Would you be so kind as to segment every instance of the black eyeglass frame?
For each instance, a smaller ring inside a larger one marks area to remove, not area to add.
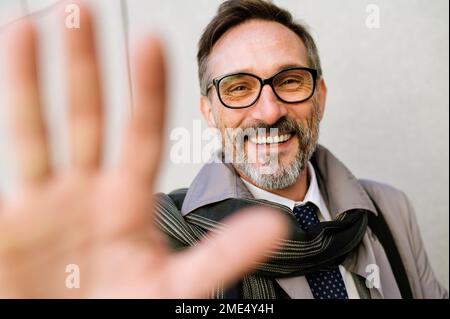
[[[205,96],[207,95],[210,89],[214,86],[216,90],[217,95],[221,103],[226,107],[232,109],[241,109],[250,107],[256,103],[259,99],[264,86],[267,84],[271,87],[273,92],[278,99],[285,103],[291,104],[300,103],[304,102],[310,99],[314,94],[316,88],[317,76],[317,70],[315,69],[304,67],[292,67],[280,71],[271,77],[266,79],[262,79],[256,75],[249,73],[244,72],[232,73],[221,76],[212,80],[212,83],[207,87]],[[219,89],[221,81],[226,78],[230,76],[235,76],[238,75],[245,75],[250,76],[256,79],[260,82],[260,90],[257,96],[253,102],[245,106],[239,106],[237,107],[233,106],[229,106],[222,100]],[[287,101],[280,97],[273,86],[273,80],[279,75],[287,71],[291,71],[294,70],[301,70],[308,71],[312,75],[313,79],[313,88],[310,95],[306,98],[301,100],[295,101]]]

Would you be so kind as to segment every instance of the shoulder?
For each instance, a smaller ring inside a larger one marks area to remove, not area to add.
[[[405,204],[409,204],[409,200],[407,195],[401,190],[395,187],[388,184],[383,183],[376,181],[364,179],[360,179],[359,181],[364,188],[370,195],[374,200],[380,200],[376,202],[378,205],[379,201],[383,204],[393,204],[398,205]]]
[[[407,195],[401,190],[391,185],[376,181],[372,180],[364,179],[360,179],[359,181],[366,191],[370,192],[370,195],[375,197],[386,201],[393,200],[397,202],[400,201],[408,200]]]
[[[414,210],[408,197],[402,190],[387,184],[371,180],[363,179],[359,181],[378,207],[389,224],[396,224],[397,228],[400,225],[409,226],[410,220],[415,218],[414,214]]]

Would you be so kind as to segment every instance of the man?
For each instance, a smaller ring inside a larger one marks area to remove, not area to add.
[[[255,276],[246,277],[232,289],[216,296],[255,298],[283,297],[333,299],[360,298],[438,298],[448,296],[435,278],[426,257],[413,211],[406,196],[400,191],[379,183],[358,180],[326,148],[317,145],[320,122],[324,114],[327,90],[322,73],[318,51],[311,36],[303,25],[295,23],[289,13],[268,2],[255,0],[241,1],[225,1],[204,31],[199,43],[198,60],[201,93],[201,110],[210,127],[219,128],[224,140],[224,159],[231,158],[230,164],[211,163],[204,166],[186,192],[176,193],[172,196],[184,217],[193,224],[199,216],[215,221],[248,204],[248,198],[262,199],[259,204],[275,203],[281,205],[292,215],[295,230],[290,242],[298,251],[283,249],[277,257],[279,262],[271,261],[258,268]],[[396,264],[383,244],[385,234],[375,233],[376,225],[364,219],[386,218],[401,258],[400,264]],[[410,296],[404,286],[397,266],[406,268],[405,283],[410,285]],[[378,276],[375,284],[373,275]],[[184,238],[170,233],[174,237]]]
[[[201,37],[198,59],[202,94],[201,109],[209,125],[221,130],[224,144],[222,162],[206,164],[187,191],[181,190],[168,195],[160,194],[154,203],[149,196],[156,173],[160,147],[165,99],[163,54],[157,40],[145,38],[133,59],[134,111],[127,133],[119,166],[111,171],[101,168],[102,124],[101,96],[90,16],[86,9],[82,9],[81,28],[67,31],[69,62],[71,121],[71,166],[67,171],[57,172],[51,167],[46,134],[40,107],[35,60],[36,41],[32,26],[25,20],[14,27],[9,45],[11,58],[10,68],[13,120],[22,185],[21,194],[4,200],[0,207],[0,296],[54,297],[126,296],[131,297],[205,297],[214,289],[214,297],[281,298],[398,298],[403,295],[385,249],[367,223],[383,213],[395,239],[412,297],[419,298],[447,297],[446,293],[435,279],[424,252],[413,213],[405,196],[397,190],[372,182],[360,182],[324,148],[317,145],[319,123],[325,111],[326,89],[314,41],[302,26],[294,23],[288,13],[263,0],[225,1]],[[67,282],[67,269],[78,269],[80,282]],[[150,217],[155,203],[157,223],[166,237],[156,230]],[[372,267],[379,279],[372,282],[366,267]],[[183,251],[176,253],[169,252],[166,242]],[[231,152],[231,162],[225,160]]]

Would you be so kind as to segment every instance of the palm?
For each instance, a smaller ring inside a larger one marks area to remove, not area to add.
[[[0,295],[6,287],[15,289],[14,295],[21,296],[23,288],[32,296],[62,296],[72,297],[77,296],[122,296],[126,290],[134,296],[145,296],[144,291],[140,292],[139,285],[145,281],[144,276],[154,275],[157,279],[162,265],[167,262],[168,253],[162,239],[154,238],[158,233],[151,230],[150,215],[141,213],[152,211],[145,208],[151,205],[148,194],[144,196],[148,189],[129,181],[125,181],[126,177],[113,177],[108,174],[100,174],[96,176],[63,176],[54,178],[38,189],[27,191],[25,198],[5,204],[2,214],[9,229],[3,233],[2,261],[9,257],[8,253],[13,254],[15,266],[2,271],[1,282],[14,281],[9,285],[0,285]],[[80,289],[67,289],[66,281],[70,274],[66,272],[66,266],[76,264],[80,271]],[[70,206],[66,203],[77,203]],[[111,278],[119,279],[111,282]]]
[[[23,188],[18,195],[0,204],[0,296],[45,297],[203,297],[218,280],[227,283],[239,277],[263,256],[274,240],[282,236],[284,230],[282,220],[269,212],[258,212],[259,217],[244,213],[236,217],[227,233],[212,238],[195,248],[176,254],[171,253],[153,222],[151,194],[159,160],[164,119],[165,99],[164,64],[162,50],[157,40],[144,40],[133,61],[134,113],[127,130],[118,167],[108,170],[102,167],[102,108],[99,78],[95,56],[92,23],[87,10],[82,9],[81,29],[68,30],[66,35],[69,50],[71,165],[65,172],[57,172],[51,167],[45,126],[40,105],[35,60],[35,32],[28,22],[22,22],[12,34],[10,79],[18,160]],[[67,287],[67,279],[70,274],[66,272],[68,264],[79,266],[80,288]]]

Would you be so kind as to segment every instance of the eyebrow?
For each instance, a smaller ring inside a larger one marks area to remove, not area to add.
[[[287,64],[284,64],[278,67],[273,74],[276,74],[284,70],[292,68],[301,67],[309,67],[307,66],[302,64],[296,63],[291,63]],[[246,73],[255,74],[254,69],[250,68],[243,68],[245,69],[240,69],[221,75],[211,78],[214,79],[219,78],[221,77],[238,73]]]

